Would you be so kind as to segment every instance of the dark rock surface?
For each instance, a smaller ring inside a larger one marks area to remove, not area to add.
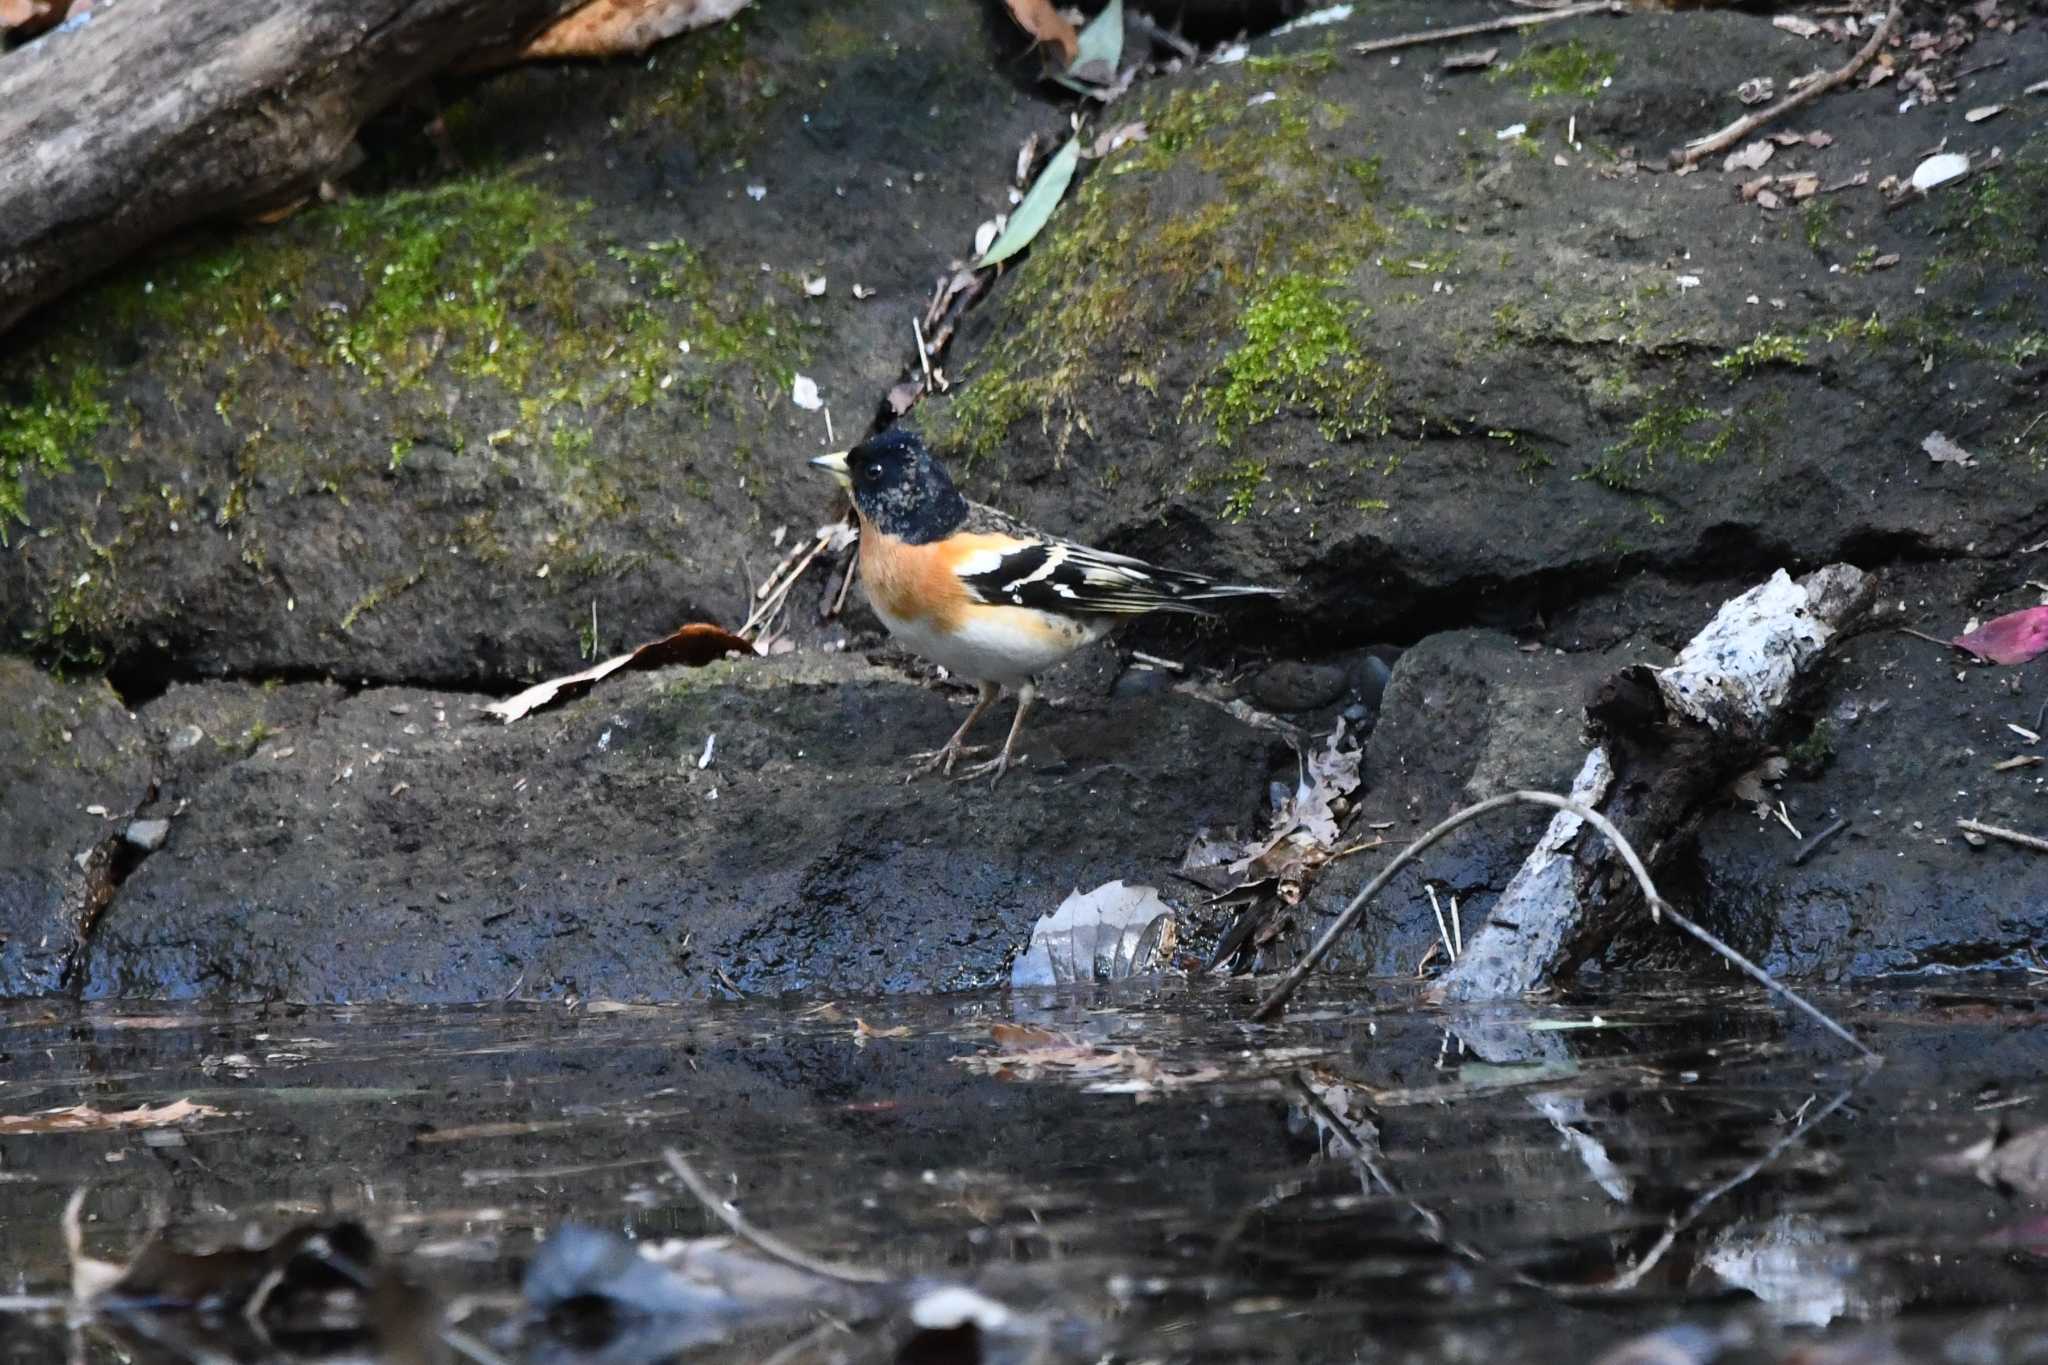
[[[962,715],[943,695],[843,653],[796,655],[617,678],[598,694],[507,728],[477,715],[478,697],[384,687],[327,699],[229,762],[169,767],[163,797],[183,810],[165,847],[129,878],[96,937],[86,993],[456,1000],[504,995],[668,998],[820,988],[846,992],[952,988],[997,979],[1036,921],[1070,891],[1121,876],[1156,881],[1168,876],[1194,826],[1250,821],[1267,767],[1267,742],[1217,709],[1179,696],[1047,706],[1026,733],[1027,765],[994,790],[933,780],[905,784],[912,750],[936,745]],[[232,698],[176,692],[142,714],[159,731],[193,723],[233,729]],[[1188,781],[1186,754],[1203,755],[1204,780]]]
[[[1099,648],[1054,676],[1025,769],[996,790],[899,781],[908,751],[937,744],[960,714],[889,659],[856,662],[878,633],[864,607],[820,617],[840,564],[803,580],[787,617],[796,656],[614,681],[505,731],[474,719],[483,700],[697,618],[738,624],[766,573],[836,507],[801,462],[828,441],[825,416],[792,403],[795,374],[817,381],[844,445],[912,363],[908,318],[1007,196],[1019,144],[1060,135],[1068,108],[995,6],[802,2],[663,46],[649,63],[528,68],[460,82],[373,130],[347,200],[169,248],[10,335],[0,350],[0,623],[13,647],[75,682],[9,659],[0,755],[0,994],[76,985],[97,995],[218,992],[336,998],[913,989],[987,981],[1066,889],[1118,876],[1162,884],[1196,827],[1253,824],[1268,781],[1293,769],[1268,738]],[[2048,532],[2047,340],[2048,145],[2019,89],[2048,50],[2040,20],[1977,39],[1959,98],[1902,112],[1897,86],[1828,95],[1788,124],[1834,141],[1780,148],[1765,170],[1871,181],[1767,210],[1736,193],[1747,173],[1661,174],[1665,149],[1733,118],[1742,79],[1797,76],[1842,54],[1739,12],[1635,14],[1502,37],[1493,72],[1444,75],[1437,47],[1361,60],[1351,41],[1489,13],[1400,3],[1254,44],[1247,60],[1146,79],[1097,123],[1145,119],[1149,136],[1087,166],[1047,231],[968,317],[943,364],[953,386],[914,414],[971,494],[1106,547],[1294,588],[1282,610],[1138,627],[1127,644],[1240,676],[1242,694],[1321,734],[1340,716],[1371,735],[1362,816],[1398,842],[1479,795],[1570,781],[1586,687],[1626,661],[1661,658],[1768,573],[1844,558],[1883,575],[1886,607],[1781,737],[1796,766],[1777,794],[1804,833],[1846,814],[1852,828],[1795,869],[1790,832],[1736,804],[1710,815],[1672,893],[1778,968],[1835,975],[2019,961],[2048,930],[2038,854],[1955,842],[1960,814],[2048,832],[2048,785],[2030,768],[1990,772],[2038,722],[2043,664],[1978,671],[1890,626],[1939,634],[2038,601]],[[1460,833],[1392,887],[1351,958],[1406,972],[1436,937],[1424,879],[1479,918],[1543,820],[1533,812]],[[1873,186],[1942,139],[2005,164],[1890,213]],[[1338,909],[1386,855],[1368,852],[1329,869],[1303,919]],[[161,849],[115,848],[133,818],[171,821]],[[1975,465],[1934,464],[1919,446],[1937,428],[1975,454]],[[1612,961],[1692,962],[1651,933]],[[419,132],[439,108],[458,166],[443,167]],[[2010,114],[1970,126],[1963,109],[2010,98]]]

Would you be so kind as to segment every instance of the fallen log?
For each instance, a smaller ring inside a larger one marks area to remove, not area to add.
[[[274,207],[311,192],[354,154],[354,135],[364,121],[436,71],[480,52],[515,47],[584,0],[222,0],[196,5],[166,0],[125,0],[91,9],[85,18],[0,57],[0,332],[32,310],[161,236],[201,219]]]
[[[1653,870],[1685,842],[1706,809],[1764,756],[1775,727],[1833,638],[1859,618],[1875,597],[1874,579],[1852,566],[1837,564],[1796,581],[1783,571],[1727,603],[1669,667],[1630,666],[1605,682],[1586,711],[1596,740],[1573,785],[1572,799],[1603,813],[1640,850]],[[1604,946],[1630,916],[1644,913],[1635,880],[1619,865],[1614,847],[1577,815],[1560,810],[1435,993],[1442,1000],[1476,1001],[1518,994],[1546,985]]]

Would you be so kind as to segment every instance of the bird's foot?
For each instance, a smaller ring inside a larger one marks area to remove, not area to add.
[[[914,765],[904,780],[908,783],[935,770],[950,777],[957,762],[966,754],[986,752],[989,746],[951,742],[937,750],[916,753],[912,755]]]
[[[967,781],[984,776],[991,776],[990,788],[998,784],[1011,762],[1012,750],[1008,744],[994,758],[973,765],[956,774],[949,774],[956,781]]]

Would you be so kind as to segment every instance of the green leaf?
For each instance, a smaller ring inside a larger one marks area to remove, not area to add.
[[[1004,229],[977,264],[977,268],[984,268],[1004,260],[1024,249],[1039,233],[1071,183],[1080,158],[1080,140],[1077,134],[1051,158],[1040,175],[1011,214]]]
[[[1075,59],[1065,72],[1054,74],[1053,80],[1084,95],[1100,96],[1103,88],[1115,85],[1122,52],[1124,29],[1122,0],[1110,0],[1109,4],[1079,32]]]

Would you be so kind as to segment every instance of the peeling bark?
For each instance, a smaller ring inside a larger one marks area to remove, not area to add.
[[[1602,810],[1654,869],[1687,839],[1707,805],[1763,756],[1773,730],[1832,639],[1864,613],[1876,593],[1872,576],[1838,563],[1794,582],[1782,569],[1766,582],[1729,601],[1669,667],[1632,666],[1607,680],[1587,711],[1598,745],[1589,752],[1571,793],[1574,799]],[[1637,889],[1605,840],[1574,815],[1560,811],[1507,887],[1465,953],[1436,989],[1440,999],[1466,1001],[1491,999],[1537,989],[1599,949],[1641,904]]]

